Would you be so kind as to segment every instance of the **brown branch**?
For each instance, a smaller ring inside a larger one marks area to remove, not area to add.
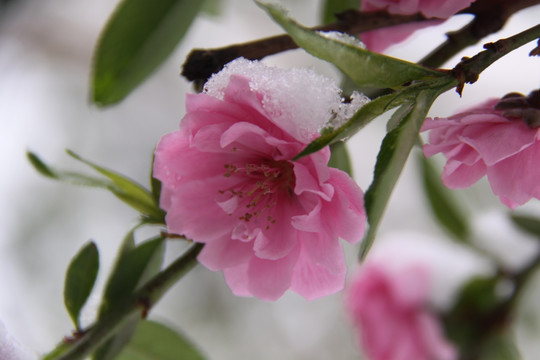
[[[509,18],[515,13],[525,8],[540,4],[540,0],[477,0],[468,8],[461,11],[460,14],[470,14],[474,15],[474,19],[458,31],[447,34],[447,40],[431,53],[418,63],[433,68],[440,68],[447,61],[459,52],[467,47],[475,44],[479,42],[485,37],[502,29]]]
[[[266,56],[293,49],[298,47],[288,35],[284,34],[240,44],[214,49],[195,49],[191,51],[183,65],[182,75],[191,81],[204,82],[214,73],[220,71],[225,64],[239,57],[243,57],[252,60],[262,59]],[[364,13],[354,10],[348,10],[336,16],[339,22],[311,28],[312,30],[325,31],[337,31],[352,34],[357,34],[370,30],[396,25],[427,20],[425,16],[419,13],[410,15],[393,15],[383,11]]]
[[[505,39],[501,39],[493,43],[489,43],[484,45],[485,50],[477,54],[471,58],[464,58],[451,72],[454,77],[460,81],[456,91],[461,95],[465,82],[471,84],[477,81],[481,72],[482,72],[493,63],[510,52],[530,42],[540,38],[540,24],[537,25],[511,37]]]

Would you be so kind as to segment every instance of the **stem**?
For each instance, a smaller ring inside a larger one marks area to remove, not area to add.
[[[481,72],[502,57],[514,50],[540,37],[540,24],[508,38],[499,40],[493,43],[489,43],[484,45],[485,50],[477,54],[471,58],[465,58],[451,71],[453,76],[460,81],[456,91],[461,94],[465,83],[472,83],[476,82]]]
[[[458,31],[447,34],[447,40],[418,63],[428,67],[439,68],[443,66],[445,62],[467,47],[475,44],[485,37],[502,29],[504,25],[511,15],[518,11],[531,6],[540,4],[540,0],[477,0],[468,8],[460,12],[460,14],[470,14],[474,15],[474,19],[469,23]]]
[[[185,253],[143,286],[140,290],[136,291],[131,298],[120,311],[112,313],[107,317],[92,325],[88,331],[73,343],[72,347],[56,360],[71,360],[82,359],[89,355],[113,335],[126,322],[135,316],[145,317],[148,312],[174,284],[198,263],[196,259],[204,245],[197,243],[187,250]]]

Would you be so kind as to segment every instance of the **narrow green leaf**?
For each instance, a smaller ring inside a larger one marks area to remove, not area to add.
[[[64,302],[67,310],[77,329],[80,330],[80,312],[87,300],[92,290],[98,273],[99,265],[99,255],[97,247],[94,242],[89,242],[75,256],[70,263],[67,269],[64,287]]]
[[[151,191],[153,199],[156,204],[159,204],[160,202],[161,189],[162,185],[161,181],[154,177],[154,166],[155,154],[152,158],[152,163],[151,167],[152,167],[150,183],[151,183]]]
[[[360,9],[360,0],[324,0],[323,5],[322,20],[325,24],[337,21],[335,15],[348,9]]]
[[[115,104],[123,99],[152,73],[171,53],[187,31],[192,21],[198,13],[204,1],[182,0],[162,0],[158,1],[136,0],[124,0],[119,5],[109,20],[102,33],[95,50],[92,79],[92,86],[93,100],[98,106],[105,106]]]
[[[387,124],[387,132],[391,131],[396,128],[412,109],[413,105],[412,103],[408,102],[399,107],[392,115],[390,119]]]
[[[130,249],[132,242],[132,232],[126,238],[120,250],[119,257],[107,283],[104,293],[101,306],[99,310],[99,320],[109,316],[113,316],[113,313],[122,309],[135,291],[159,271],[163,260],[164,248],[163,238],[159,237],[149,241],[145,242],[140,245]],[[139,314],[134,314],[116,334],[100,348],[96,352],[93,357],[94,360],[112,360],[130,340],[141,319]]]
[[[378,116],[391,109],[402,104],[406,100],[406,96],[403,96],[403,92],[399,92],[398,94],[391,94],[379,97],[363,106],[344,124],[338,128],[324,133],[322,135],[306,146],[304,150],[295,157],[295,160],[308,155],[322,149],[324,147],[346,139],[353,135]]]
[[[123,246],[115,267],[110,276],[104,292],[102,305],[99,312],[101,316],[106,315],[108,311],[124,304],[125,300],[129,298],[139,285],[145,282],[153,275],[158,272],[161,265],[163,255],[164,245],[162,237],[158,237],[128,250]],[[129,237],[127,241],[132,241]]]
[[[162,219],[164,215],[163,211],[159,208],[152,195],[149,191],[129,178],[112,171],[99,166],[87,160],[82,158],[74,152],[67,150],[68,154],[75,159],[84,163],[111,180],[114,186],[109,188],[114,194],[129,205],[147,216],[158,219]]]
[[[514,213],[510,213],[510,217],[513,222],[517,226],[522,230],[530,234],[540,238],[540,219],[535,217],[529,216],[519,215]]]
[[[417,139],[420,128],[431,105],[438,95],[439,91],[429,90],[421,90],[418,95],[414,106],[410,112],[401,122],[398,127],[388,133],[383,140],[375,168],[373,181],[365,196],[365,206],[368,217],[369,227],[368,231],[362,243],[360,254],[362,258],[367,254],[375,238],[376,233],[388,201],[395,185],[408,158],[410,152]]]
[[[331,145],[331,156],[328,165],[341,170],[352,176],[352,167],[348,150],[346,144],[343,142],[337,142]]]
[[[287,32],[298,45],[313,55],[333,64],[356,82],[360,86],[365,87],[388,88],[396,89],[412,81],[447,76],[442,73],[423,67],[419,65],[369,51],[352,42],[340,40],[333,37],[329,37],[300,25],[290,18],[279,5],[267,4],[257,1],[259,5],[268,12],[273,19]]]
[[[136,210],[140,212],[154,223],[164,223],[165,212],[160,209],[158,204],[151,193],[143,187],[130,179],[112,171],[101,167],[86,160],[68,150],[68,154],[74,158],[88,165],[109,179],[101,179],[73,172],[57,170],[47,165],[36,155],[30,152],[27,153],[27,157],[36,170],[43,175],[53,179],[80,186],[87,186],[107,189],[124,202]]]
[[[74,185],[95,187],[108,189],[111,184],[110,182],[105,180],[77,173],[67,171],[63,171],[57,170],[51,167],[46,164],[35,154],[31,152],[27,152],[27,156],[30,162],[39,173],[43,175],[52,179],[62,181]]]
[[[48,353],[48,354],[44,355],[42,360],[55,360],[66,353],[67,352],[72,348],[72,344],[69,343],[65,341],[61,341],[53,350]]]
[[[446,230],[456,239],[461,242],[467,242],[470,234],[470,227],[464,210],[458,203],[450,190],[443,185],[441,181],[440,176],[429,159],[425,158],[422,153],[419,153],[419,160],[421,164],[421,168],[423,180],[424,191],[430,206],[433,214],[435,218],[442,226]]]
[[[156,322],[148,321],[143,321],[138,326],[130,342],[114,360],[204,360],[205,358],[195,346],[187,339],[182,335],[163,325]]]

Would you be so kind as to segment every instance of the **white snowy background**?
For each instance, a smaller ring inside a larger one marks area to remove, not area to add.
[[[72,187],[43,178],[32,169],[24,154],[28,149],[36,152],[47,162],[63,168],[91,172],[64,154],[66,147],[99,164],[114,169],[147,186],[152,151],[161,135],[176,129],[183,114],[185,93],[192,91],[190,84],[179,76],[181,65],[190,49],[219,47],[281,33],[280,28],[249,0],[223,0],[219,16],[201,15],[194,23],[182,43],[160,69],[121,104],[107,109],[98,109],[89,103],[89,74],[93,48],[101,30],[117,1],[21,0],[0,10],[0,319],[12,335],[33,352],[44,354],[73,328],[63,306],[62,293],[64,272],[72,256],[91,238],[99,245],[101,266],[97,290],[83,313],[84,324],[91,322],[99,301],[99,294],[122,237],[137,222],[137,214],[105,191]],[[341,294],[310,302],[292,293],[273,303],[233,296],[219,274],[199,266],[184,278],[152,312],[151,317],[160,320],[185,333],[212,359],[356,359],[360,357],[351,328],[343,312]],[[392,197],[372,255],[390,262],[424,262],[433,269],[433,302],[443,307],[451,304],[453,292],[471,275],[491,272],[491,264],[454,243],[437,227],[427,209],[413,155],[409,162]],[[474,222],[478,244],[497,253],[509,267],[520,267],[538,248],[538,242],[515,230],[507,220],[508,210],[493,197],[486,182],[482,181],[469,190],[456,192],[456,196],[464,201]],[[532,42],[495,64],[482,74],[478,83],[466,86],[462,99],[454,91],[441,96],[430,112],[443,117],[489,96],[501,96],[510,91],[528,92],[540,86],[540,58],[527,58]],[[536,276],[524,298],[514,328],[525,360],[536,360],[540,353],[540,307],[537,300],[540,294],[540,278]],[[349,141],[356,179],[365,191],[371,181],[374,163],[385,129],[385,119],[378,119]],[[458,28],[468,20],[463,16],[389,50],[389,54],[417,61],[443,38],[444,31]],[[299,49],[267,58],[268,63],[283,67],[309,66],[330,77],[339,78],[336,70]],[[536,24],[540,16],[540,6],[517,13],[502,31],[486,40],[506,37]],[[319,16],[319,2],[306,0],[283,1],[301,23],[315,25]],[[351,270],[355,265],[358,247],[344,245]],[[518,210],[523,213],[540,214],[540,203],[533,201]],[[454,66],[461,56],[471,56],[482,49],[478,46],[467,49],[449,62],[447,66]],[[183,251],[180,245],[169,247],[170,257]]]

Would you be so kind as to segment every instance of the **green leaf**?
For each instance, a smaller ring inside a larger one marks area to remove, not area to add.
[[[109,279],[105,289],[101,306],[99,310],[99,319],[105,318],[125,306],[134,292],[142,285],[158,272],[163,261],[164,247],[163,238],[158,237],[133,248],[130,248],[133,242],[132,231],[126,238],[120,250],[119,257]],[[96,360],[112,360],[130,340],[141,319],[139,314],[134,314],[118,332],[106,343],[96,351],[93,358]]]
[[[510,217],[514,224],[522,230],[536,237],[540,237],[540,219],[535,217],[529,216],[519,215],[511,212]]]
[[[95,48],[92,78],[92,85],[93,101],[99,106],[105,106],[115,104],[123,99],[152,73],[172,52],[177,44],[181,40],[205,1],[181,0],[162,0],[158,1],[136,0],[124,0],[118,6],[106,25]]]
[[[225,3],[221,0],[199,0],[204,2],[201,9],[199,10],[203,13],[207,15],[216,17],[222,14],[224,9],[223,8]]]
[[[349,153],[345,143],[343,142],[337,142],[331,145],[331,156],[328,165],[329,166],[339,169],[344,171],[352,177],[352,168]]]
[[[129,250],[129,246],[123,245],[115,267],[111,274],[105,289],[102,305],[100,309],[100,316],[105,316],[107,312],[118,306],[122,306],[125,302],[139,286],[159,271],[162,262],[164,247],[163,237],[157,237],[133,248]],[[131,237],[127,237],[125,242],[132,242]]]
[[[101,167],[86,160],[68,150],[68,154],[74,158],[88,165],[109,179],[101,179],[73,172],[57,170],[45,164],[38,156],[28,151],[27,155],[29,160],[39,173],[47,177],[75,185],[101,188],[109,190],[116,196],[130,206],[152,220],[152,222],[159,223],[164,223],[165,212],[159,208],[158,204],[150,192],[140,185],[130,179],[112,171]]]
[[[48,353],[48,354],[44,355],[42,360],[55,360],[66,353],[67,352],[72,348],[72,344],[65,341],[61,341],[53,350]]]
[[[416,64],[368,51],[353,43],[338,40],[332,37],[327,37],[319,32],[313,31],[300,25],[290,18],[282,8],[276,5],[263,3],[258,1],[257,3],[268,12],[277,23],[281,25],[284,29],[298,45],[313,55],[333,64],[352,79],[360,86],[365,87],[388,88],[396,89],[412,81],[446,76],[445,74],[426,68]]]
[[[411,102],[407,102],[398,108],[392,115],[387,124],[386,128],[387,132],[391,131],[396,128],[412,109],[413,105]]]
[[[323,4],[322,22],[326,24],[337,21],[335,15],[348,9],[360,9],[360,0],[325,0]]]
[[[498,336],[493,336],[489,338],[482,348],[481,353],[477,360],[518,360],[522,359],[519,351],[514,342],[509,336],[500,335]]]
[[[439,175],[430,160],[426,158],[421,152],[418,157],[421,164],[421,168],[423,180],[424,190],[433,214],[436,219],[442,226],[446,230],[458,240],[461,242],[467,242],[470,235],[470,228],[464,209],[461,208],[450,190],[443,185]]]
[[[150,321],[143,321],[138,326],[130,342],[114,360],[204,360],[204,358],[197,348],[188,340],[180,334],[161,324]]]
[[[454,306],[444,317],[444,322],[447,334],[449,338],[458,348],[463,355],[468,354],[475,354],[474,358],[478,358],[478,352],[486,346],[485,342],[492,336],[496,335],[502,328],[494,325],[496,321],[503,321],[506,317],[504,307],[501,306],[504,300],[498,294],[497,290],[500,280],[496,277],[482,277],[472,278],[461,290],[458,295]]]
[[[159,204],[160,202],[161,189],[162,185],[161,181],[154,177],[154,166],[155,154],[152,158],[152,163],[151,168],[152,168],[150,181],[151,185],[151,191],[153,199],[156,204]]]
[[[27,156],[30,162],[39,173],[49,178],[80,186],[86,186],[103,188],[107,188],[112,184],[105,180],[73,172],[57,170],[51,167],[46,164],[35,154],[31,152],[27,152]]]
[[[397,127],[388,133],[383,140],[375,168],[373,181],[365,196],[365,203],[366,211],[368,216],[369,228],[361,246],[361,257],[365,257],[375,238],[376,233],[388,201],[395,185],[408,158],[410,152],[417,139],[419,131],[429,109],[436,98],[443,90],[439,90],[421,90],[418,94],[414,106]]]
[[[67,270],[64,287],[64,302],[67,310],[77,329],[80,330],[80,312],[87,300],[92,290],[98,273],[99,265],[99,255],[97,247],[94,242],[88,242],[77,254],[70,263]]]
[[[361,107],[347,122],[338,128],[324,133],[319,137],[306,146],[306,148],[293,159],[296,160],[322,149],[327,146],[348,138],[353,135],[378,116],[391,109],[402,104],[406,100],[406,96],[403,96],[403,92],[396,94],[385,95],[375,99]]]

